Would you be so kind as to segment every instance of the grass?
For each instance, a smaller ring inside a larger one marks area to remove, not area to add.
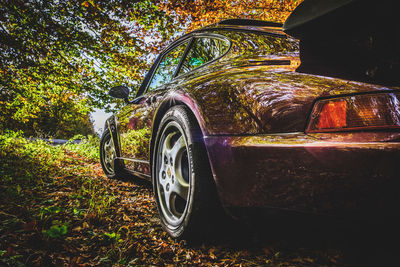
[[[0,136],[0,182],[1,192],[0,196],[2,216],[6,223],[1,224],[1,232],[6,233],[21,224],[29,228],[35,229],[43,240],[62,240],[69,235],[76,222],[85,218],[94,223],[105,221],[105,214],[114,200],[113,192],[105,186],[100,179],[92,178],[97,177],[100,170],[93,170],[93,166],[98,158],[98,146],[99,140],[95,137],[83,138],[81,143],[77,144],[70,142],[61,146],[53,146],[41,140],[30,141],[22,137],[20,133],[10,132]],[[7,253],[3,253],[12,263],[24,254],[15,254],[12,245],[3,243],[8,240],[2,240],[2,249],[6,248]],[[0,263],[5,263],[3,258]]]

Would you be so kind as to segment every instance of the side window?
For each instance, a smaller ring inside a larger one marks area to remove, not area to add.
[[[188,53],[188,54],[184,61],[180,70],[179,74],[182,74],[201,66],[208,62],[221,56],[228,50],[229,46],[229,42],[221,39],[204,37],[200,37],[195,39],[193,45]]]
[[[155,73],[149,85],[149,90],[153,90],[162,85],[171,81],[178,65],[182,57],[187,46],[188,42],[186,42],[174,48],[174,49],[164,56]]]

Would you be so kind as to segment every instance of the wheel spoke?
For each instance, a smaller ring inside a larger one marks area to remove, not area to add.
[[[109,139],[105,144],[104,149],[106,152],[110,151],[111,147],[111,139]]]
[[[163,144],[163,149],[162,151],[164,155],[166,152],[170,152],[171,150],[171,141],[172,137],[177,133],[175,132],[171,132],[173,133],[169,133],[166,137]]]
[[[182,149],[186,147],[184,138],[182,137],[184,136],[180,136],[171,149],[170,154],[174,161],[175,162],[178,156],[178,154]]]
[[[189,184],[188,184],[181,179],[177,178],[179,179],[175,179],[174,183],[172,184],[171,191],[175,193],[185,200],[186,202],[188,198]]]

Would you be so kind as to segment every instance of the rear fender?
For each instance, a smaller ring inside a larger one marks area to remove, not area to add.
[[[157,132],[160,123],[162,118],[167,111],[172,107],[178,105],[182,105],[186,106],[195,117],[202,133],[203,137],[208,135],[208,131],[205,127],[204,119],[203,121],[202,113],[197,104],[191,96],[185,92],[179,91],[173,91],[165,96],[164,99],[157,109],[154,116],[153,123],[151,138],[150,143],[150,162],[152,165],[153,157],[153,150]]]

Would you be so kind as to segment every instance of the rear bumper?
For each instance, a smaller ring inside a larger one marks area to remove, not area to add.
[[[224,207],[267,207],[340,216],[344,215],[378,211],[386,211],[396,206],[400,197],[400,150],[399,133],[359,133],[306,135],[299,133],[293,134],[261,136],[208,136],[205,140],[219,196]]]

